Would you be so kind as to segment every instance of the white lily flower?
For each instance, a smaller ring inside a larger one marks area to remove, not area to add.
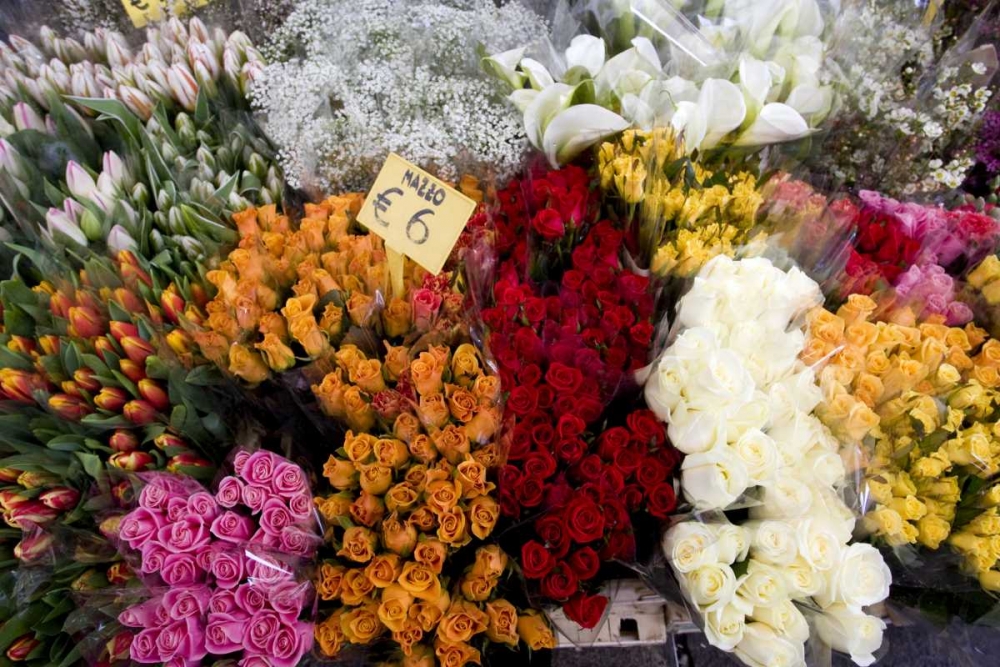
[[[603,39],[590,35],[579,35],[574,37],[565,53],[568,69],[575,67],[581,67],[587,70],[592,77],[596,77],[606,62],[606,46]]]
[[[648,39],[639,37],[632,40],[633,48],[627,50],[608,60],[594,79],[596,93],[599,100],[604,100],[613,94],[620,98],[623,94],[636,93],[635,85],[637,80],[632,72],[641,72],[651,78],[661,76],[662,68],[655,48]]]
[[[808,123],[793,107],[780,103],[771,103],[764,106],[752,125],[743,132],[734,144],[738,146],[760,146],[795,140],[810,134]]]
[[[525,132],[534,147],[542,149],[545,129],[551,120],[559,113],[567,108],[575,88],[564,83],[556,83],[539,92],[530,103],[524,113]]]
[[[539,91],[554,83],[554,79],[545,66],[533,59],[529,58],[525,58],[520,61],[520,68],[525,74],[532,89]]]
[[[532,89],[517,89],[508,98],[523,115],[525,113],[530,105],[539,94],[539,91]]]
[[[591,103],[569,107],[554,117],[545,129],[543,145],[543,149],[550,163],[554,167],[567,163],[586,149],[609,136],[627,129],[630,125],[629,121],[603,107]]]
[[[811,127],[815,127],[827,117],[832,107],[833,101],[833,93],[831,88],[827,86],[799,85],[791,91],[786,101],[787,105],[799,112]]]
[[[677,131],[682,133],[688,150],[708,150],[718,145],[723,138],[742,124],[748,113],[744,97],[739,87],[729,81],[721,79],[709,79],[702,86],[697,102],[681,102],[677,104],[677,110],[671,123]]]
[[[523,58],[526,49],[522,47],[513,49],[484,58],[483,63],[487,70],[495,76],[509,84],[515,90],[522,88],[525,81],[525,76],[515,70]]]

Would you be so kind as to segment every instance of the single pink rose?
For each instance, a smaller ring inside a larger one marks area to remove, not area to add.
[[[259,583],[267,585],[276,584],[280,582],[294,579],[292,567],[272,556],[261,554],[253,554],[247,558],[246,565],[247,578]]]
[[[283,498],[290,498],[297,494],[307,493],[309,489],[309,485],[304,472],[300,467],[289,462],[281,462],[276,465],[272,479],[272,490]]]
[[[234,466],[234,471],[237,476],[243,477],[244,473],[245,465],[251,455],[247,450],[239,450],[234,456],[233,462]]]
[[[158,623],[159,610],[161,606],[162,597],[157,597],[144,602],[130,606],[120,613],[118,617],[119,622],[126,627],[135,628],[149,628]]]
[[[130,655],[133,661],[143,664],[156,664],[161,662],[158,646],[158,640],[160,633],[160,629],[151,628],[142,631],[136,634],[130,646]]]
[[[216,550],[211,565],[211,574],[215,577],[216,585],[224,589],[231,589],[239,585],[244,575],[244,557],[241,552],[234,550]]]
[[[172,496],[171,492],[159,485],[155,484],[147,484],[140,493],[139,498],[139,506],[151,510],[165,510],[168,500]]]
[[[173,553],[165,557],[160,574],[165,583],[171,586],[192,585],[203,581],[205,572],[198,566],[194,557],[187,553]]]
[[[235,590],[228,590],[220,589],[213,592],[209,605],[209,609],[210,613],[219,613],[232,614],[238,610],[242,611],[237,599]]]
[[[161,660],[165,662],[176,657],[187,660],[200,660],[207,655],[204,637],[204,624],[201,618],[189,617],[181,620],[174,621],[162,628],[156,642],[157,647]]]
[[[247,619],[243,618],[238,618],[232,615],[224,613],[213,613],[209,615],[205,634],[206,646],[209,653],[217,655],[223,655],[242,650],[244,646],[243,641]]]
[[[264,656],[250,653],[245,653],[243,658],[238,662],[238,667],[273,667],[272,662]]]
[[[244,484],[241,480],[233,476],[227,476],[220,481],[216,493],[216,500],[221,507],[229,508],[233,508],[242,501]]]
[[[291,623],[298,619],[312,593],[312,585],[306,581],[302,582],[286,581],[268,587],[266,597],[269,605],[281,618],[284,623]]]
[[[193,514],[188,514],[179,520],[169,523],[161,528],[158,533],[158,541],[173,552],[187,553],[198,551],[206,547],[212,539],[204,518]]]
[[[413,317],[415,328],[419,331],[428,331],[432,326],[434,318],[437,314],[442,304],[442,300],[441,296],[426,288],[421,288],[414,291],[411,298],[411,305],[413,312]]]
[[[253,533],[253,521],[247,517],[240,515],[235,512],[227,510],[216,518],[211,524],[210,530],[213,535],[219,539],[235,543],[247,542]]]
[[[205,572],[210,572],[215,554],[220,546],[219,542],[212,542],[209,546],[194,553],[195,561],[198,567]]]
[[[307,636],[311,639],[312,635],[310,623],[295,623],[290,625],[283,623],[271,637],[269,643],[269,656],[273,667],[294,667],[298,663],[302,656],[311,646],[311,641],[307,640]]]
[[[126,515],[122,520],[119,529],[119,536],[124,540],[134,549],[141,549],[144,544],[155,537],[160,529],[165,523],[165,517],[160,513],[141,506]]]
[[[267,603],[264,593],[260,586],[255,585],[252,583],[241,584],[236,590],[235,598],[239,608],[252,615],[262,610],[266,607]]]
[[[269,655],[269,643],[282,624],[278,615],[270,610],[263,610],[254,614],[246,624],[244,636],[244,644],[247,650],[254,653]]]
[[[308,491],[301,493],[295,494],[288,498],[288,508],[290,512],[297,521],[306,521],[314,515],[314,508],[312,496]]]
[[[260,525],[263,530],[274,535],[279,535],[287,527],[293,525],[296,521],[284,500],[271,497],[264,504],[260,520]]]
[[[166,517],[168,522],[175,522],[179,521],[188,515],[188,507],[186,497],[176,496],[172,496],[167,500],[166,511]]]
[[[163,567],[166,559],[170,554],[163,546],[158,543],[151,540],[144,545],[141,550],[141,555],[140,572],[143,574],[151,574],[159,572]]]
[[[253,485],[247,485],[243,487],[243,504],[247,506],[254,515],[260,512],[268,498],[268,493],[264,488]]]
[[[248,483],[268,489],[272,488],[272,480],[276,467],[279,462],[277,457],[272,453],[266,450],[262,450],[251,454],[244,464],[241,475]]]
[[[189,511],[201,517],[207,523],[214,519],[220,512],[219,506],[214,496],[206,492],[200,492],[190,496],[187,501]]]
[[[202,585],[171,588],[163,597],[163,604],[172,620],[179,620],[190,617],[200,617],[207,611],[212,595],[210,588]]]
[[[201,664],[201,660],[190,660],[176,655],[175,657],[163,663],[163,667],[199,667]]]
[[[320,537],[295,526],[289,526],[284,529],[280,536],[280,550],[285,553],[301,556],[310,556],[314,554],[322,541]]]
[[[279,551],[281,548],[281,540],[279,535],[272,534],[262,529],[258,529],[256,533],[249,540],[250,544],[261,545],[272,551]]]

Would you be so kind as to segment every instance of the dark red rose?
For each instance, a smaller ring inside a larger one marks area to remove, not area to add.
[[[596,268],[597,256],[595,249],[591,246],[587,245],[580,245],[572,252],[572,264],[574,268],[580,271],[585,275],[588,275]]]
[[[537,388],[537,400],[539,409],[546,410],[550,409],[553,405],[555,398],[555,392],[550,385],[542,383]]]
[[[514,461],[520,461],[533,450],[533,442],[530,429],[519,423],[514,429],[510,442],[508,454],[508,458]]]
[[[537,297],[528,299],[524,304],[524,314],[529,323],[534,325],[546,319],[547,313],[547,308],[545,300]]]
[[[554,430],[551,424],[547,422],[535,424],[532,429],[532,439],[535,444],[544,449],[548,449],[554,438]]]
[[[517,466],[508,464],[503,466],[497,473],[497,485],[500,490],[508,489],[513,490],[519,482],[522,476],[521,472]]]
[[[597,443],[597,452],[604,460],[613,461],[615,456],[620,450],[625,449],[630,443],[634,434],[624,427],[617,426],[608,429],[602,432],[598,438]]]
[[[646,491],[665,481],[669,473],[666,466],[656,457],[652,456],[646,456],[643,460],[641,466],[636,472],[636,478],[642,488]]]
[[[651,344],[652,336],[654,332],[654,326],[646,321],[642,321],[632,326],[629,331],[630,340],[636,345],[648,349]]]
[[[572,413],[579,417],[585,422],[589,424],[597,420],[603,412],[604,406],[602,402],[598,397],[590,395],[580,395],[576,401]]]
[[[605,365],[600,354],[596,349],[587,348],[577,349],[574,355],[573,364],[577,369],[578,367],[586,377],[597,377],[603,374],[605,369]]]
[[[499,490],[500,505],[501,513],[506,517],[519,517],[521,508],[520,504],[513,490],[509,488]]]
[[[574,541],[581,544],[585,544],[598,539],[602,536],[604,528],[604,517],[600,507],[590,499],[582,496],[578,496],[572,500],[565,510],[565,519],[567,532]]]
[[[536,520],[534,524],[534,529],[554,558],[562,558],[568,553],[571,543],[563,521],[558,512],[552,512]]]
[[[558,421],[556,428],[556,433],[559,438],[576,438],[582,435],[586,429],[586,425],[584,421],[575,415],[566,414],[561,416]]]
[[[549,509],[561,509],[567,505],[577,492],[566,482],[564,478],[560,477],[557,481],[550,481],[546,488],[545,506]]]
[[[601,479],[600,483],[607,488],[612,495],[616,495],[624,489],[625,485],[625,479],[623,474],[619,470],[612,466],[605,466],[602,471]]]
[[[628,484],[622,492],[621,497],[622,501],[630,513],[636,512],[643,504],[645,496],[641,488],[636,484]]]
[[[578,591],[578,582],[577,577],[573,570],[564,563],[560,563],[559,566],[547,575],[542,582],[541,587],[541,591],[543,595],[554,600],[562,600],[568,598]]]
[[[626,423],[638,441],[649,447],[656,447],[662,444],[666,439],[666,434],[665,427],[651,410],[634,410],[627,418]]]
[[[583,380],[583,376],[579,369],[570,367],[560,363],[553,363],[549,367],[546,373],[546,380],[558,393],[571,393],[577,390]]]
[[[629,446],[619,449],[615,454],[612,461],[616,469],[626,478],[632,475],[639,467],[643,461],[642,455],[638,450],[636,446],[630,444]]]
[[[604,467],[603,463],[597,455],[591,454],[583,458],[574,468],[574,472],[577,478],[585,482],[595,482],[599,481]]]
[[[590,276],[601,288],[609,288],[615,281],[616,273],[612,267],[605,265],[599,265]]]
[[[675,492],[672,485],[665,482],[654,487],[648,492],[647,499],[647,508],[650,514],[659,519],[665,519],[676,508],[677,502]]]
[[[545,485],[542,479],[532,476],[524,476],[516,487],[515,492],[519,501],[523,507],[530,508],[540,505],[544,497]]]
[[[634,535],[630,532],[619,531],[612,533],[609,537],[607,542],[600,552],[602,561],[619,560],[630,561],[634,559],[636,546]]]
[[[622,345],[617,344],[605,350],[604,357],[605,363],[611,368],[615,368],[620,369],[625,367],[629,360],[629,350]]]
[[[606,290],[600,290],[597,295],[597,299],[600,309],[605,313],[612,312],[616,312],[617,306],[620,302],[619,297],[616,293]]]
[[[565,234],[565,225],[563,220],[558,211],[551,209],[545,209],[538,212],[532,219],[532,229],[544,239],[550,241],[556,241],[562,238]]]
[[[513,340],[513,345],[514,349],[522,358],[522,363],[534,363],[540,356],[543,347],[542,342],[534,330],[526,327],[521,327],[515,332]]]
[[[547,479],[555,473],[557,464],[553,456],[546,451],[536,451],[525,457],[521,466],[525,475],[543,479]]]
[[[535,388],[522,385],[513,388],[508,397],[507,404],[512,413],[520,417],[523,417],[534,411],[537,403],[537,392]]]
[[[572,291],[579,291],[580,287],[586,278],[586,275],[582,272],[578,270],[570,269],[563,274],[562,282],[562,286]]]
[[[587,497],[600,506],[607,496],[605,488],[596,482],[588,482],[581,485],[576,491],[577,494]]]
[[[873,253],[879,248],[886,237],[886,231],[881,221],[874,219],[871,211],[865,211],[863,214],[858,226],[858,233],[856,238],[855,245],[860,251],[867,253]]]
[[[623,302],[628,303],[636,303],[645,296],[649,287],[649,279],[628,271],[619,276],[617,288]]]
[[[657,457],[666,467],[668,471],[668,475],[672,475],[684,456],[672,446],[667,445],[659,448],[656,452]]]
[[[540,367],[535,364],[530,364],[525,366],[518,372],[517,377],[518,383],[528,386],[534,386],[542,379],[542,373]],[[513,384],[508,386],[514,386]]]
[[[537,541],[531,540],[522,545],[521,554],[521,564],[522,570],[526,578],[531,579],[540,579],[546,576],[553,569],[555,562],[548,550],[541,544]]]
[[[566,616],[584,629],[590,630],[597,626],[602,619],[609,602],[607,597],[599,595],[587,595],[580,591],[568,601],[562,608]]]
[[[580,581],[586,581],[594,578],[597,574],[600,568],[600,559],[598,554],[595,550],[588,546],[576,548],[566,561],[573,570]]]
[[[586,453],[587,449],[587,443],[580,438],[565,438],[557,440],[553,448],[556,456],[562,461],[568,465],[573,465],[580,461]]]

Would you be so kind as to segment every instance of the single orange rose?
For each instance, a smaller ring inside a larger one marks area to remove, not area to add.
[[[374,557],[365,570],[365,575],[372,583],[376,588],[385,588],[391,585],[397,580],[402,570],[402,561],[400,556],[396,554],[381,554]]]
[[[342,547],[337,554],[357,563],[367,563],[374,557],[377,540],[376,535],[366,527],[351,527],[346,530],[343,538]]]
[[[341,628],[350,643],[364,645],[369,643],[384,632],[385,628],[377,616],[378,605],[374,603],[369,604],[346,611],[341,618]]]
[[[507,644],[516,648],[519,641],[517,630],[518,615],[515,606],[502,598],[486,604],[486,613],[488,618],[487,637],[494,642]]]

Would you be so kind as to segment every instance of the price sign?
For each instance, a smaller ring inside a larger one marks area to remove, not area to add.
[[[379,174],[358,216],[358,220],[373,233],[383,238],[388,248],[409,257],[434,275],[440,272],[466,224],[476,208],[476,202],[395,154],[390,154]]]
[[[190,7],[200,7],[208,4],[211,0],[160,0],[122,0],[125,9],[134,25],[139,28],[144,27],[150,23],[157,22],[165,18],[167,14],[167,7],[172,4],[175,15],[183,15]]]

